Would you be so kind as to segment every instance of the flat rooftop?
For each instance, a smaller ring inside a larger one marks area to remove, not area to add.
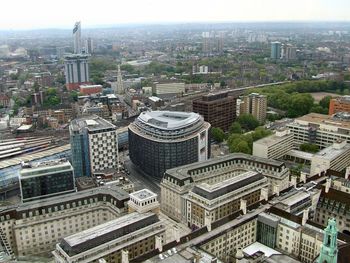
[[[308,114],[303,116],[295,119],[296,123],[300,123],[300,121],[305,122],[316,124],[330,125],[346,129],[350,129],[350,121],[348,120],[344,120],[337,118],[335,118],[332,116],[322,114],[314,113],[310,113]]]
[[[0,169],[6,168],[12,166],[18,165],[22,162],[29,162],[34,160],[39,159],[56,154],[71,150],[70,149],[70,144],[66,144],[66,145],[58,147],[56,147],[46,150],[34,153],[24,154],[26,155],[21,155],[20,157],[16,157],[6,160],[4,160],[0,161]]]
[[[154,96],[150,96],[148,99],[154,102],[162,101],[161,100],[161,98]]]
[[[251,256],[252,255],[259,251],[263,252],[264,253],[266,257],[270,257],[272,255],[277,254],[281,254],[281,253],[265,245],[258,242],[255,242],[243,249],[243,252]]]
[[[312,153],[310,153],[298,150],[292,149],[294,150],[291,150],[286,154],[291,156],[293,157],[300,158],[302,159],[311,161],[313,156],[315,155]]]
[[[70,124],[70,131],[76,132],[81,131],[84,129],[86,129],[90,131],[95,131],[105,129],[113,129],[117,128],[113,124],[102,118],[97,116],[87,116],[89,117],[84,117],[72,120]]]
[[[202,119],[199,114],[191,112],[185,112],[163,111],[149,111],[147,112],[143,112],[139,115],[138,120],[146,124],[159,129],[168,130],[179,129],[184,128],[197,122]]]
[[[23,167],[20,172],[21,177],[34,176],[44,175],[50,173],[67,171],[68,170],[73,171],[73,168],[69,161],[68,161],[64,159],[55,159],[57,160],[52,160],[48,161],[35,163],[31,164],[23,164],[22,167]]]
[[[83,59],[86,59],[91,55],[87,54],[70,54],[66,56],[65,57],[66,60]]]
[[[323,149],[314,155],[316,157],[317,157],[328,160],[332,160],[345,153],[349,151],[350,149],[350,144],[348,143],[346,143],[343,147],[339,148],[335,148],[335,144],[329,146]]]
[[[203,95],[201,99],[195,100],[197,101],[210,103],[211,102],[217,102],[215,101],[229,98],[228,93],[230,92],[226,91],[220,91],[222,92],[210,93]]]
[[[195,186],[192,191],[193,192],[207,199],[211,200],[217,198],[246,186],[256,182],[266,180],[266,178],[261,174],[253,171],[249,171],[236,176],[231,178],[215,184],[211,185],[204,183]]]
[[[284,162],[271,159],[263,158],[242,153],[233,153],[224,156],[220,156],[204,161],[202,161],[173,168],[167,170],[166,173],[180,180],[187,179],[191,177],[190,172],[193,170],[199,169],[212,166],[217,164],[226,162],[237,159],[244,159],[259,163],[265,163],[272,166],[281,167],[285,167]]]
[[[335,100],[339,101],[340,102],[346,103],[350,103],[350,95],[344,95],[346,96],[341,96],[334,99]]]
[[[283,198],[280,202],[286,205],[291,206],[305,199],[310,198],[310,194],[306,192],[302,191],[304,192],[298,191],[296,191],[284,199]]]
[[[123,133],[126,132],[127,134],[128,130],[128,126],[126,126],[124,127],[118,128],[117,130],[117,134]]]
[[[279,136],[275,134],[268,136],[264,138],[258,140],[253,143],[256,144],[262,145],[271,146],[285,140],[287,137],[294,136],[291,134],[284,134],[283,136]]]
[[[88,88],[102,88],[102,85],[80,85],[79,87],[83,89]]]
[[[145,261],[145,263],[190,263],[195,261],[196,255],[200,257],[199,263],[212,263],[215,258],[215,263],[221,263],[224,261],[221,261],[214,256],[197,247],[188,247],[180,251],[177,251],[175,247],[167,251],[164,251],[158,255],[157,255],[150,259]]]
[[[88,197],[99,194],[109,194],[115,198],[116,200],[125,201],[125,202],[129,200],[129,194],[121,188],[113,186],[101,186],[101,187],[70,193],[62,195],[58,198],[56,197],[52,197],[41,200],[37,200],[24,203],[17,206],[17,211],[22,211],[41,208],[47,206],[51,206],[62,203],[73,201],[79,199],[79,200]]]
[[[151,191],[147,189],[143,189],[132,193],[130,193],[130,196],[135,198],[136,199],[140,200],[140,201],[148,199],[153,197],[157,197],[157,194],[156,194]]]
[[[139,213],[135,212],[107,222],[88,229],[83,231],[64,238],[67,243],[72,247],[103,235],[117,229],[119,229],[148,217],[154,214],[150,213],[141,214]]]

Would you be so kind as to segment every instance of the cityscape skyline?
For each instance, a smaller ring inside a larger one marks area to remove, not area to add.
[[[0,31],[0,262],[113,263],[189,263],[350,263],[350,22],[301,22],[302,18],[342,19],[341,8],[350,7],[345,1],[310,0],[281,3],[276,0],[218,1],[180,1],[164,4],[158,0],[131,0],[127,3],[102,0],[93,7],[78,0],[71,3],[65,0],[56,3],[53,12],[43,0],[33,0],[30,5],[22,3],[8,22],[15,21],[18,26],[27,18],[31,30],[15,31]],[[89,23],[123,21],[127,14],[132,23],[92,28]],[[239,16],[245,19],[253,18],[255,22],[209,21]],[[63,25],[77,15],[67,29],[48,29],[57,22]],[[46,29],[33,29],[42,21]],[[279,17],[294,21],[276,22]],[[179,22],[191,18],[191,23]],[[270,19],[260,23],[255,19]],[[160,22],[165,19],[178,21]],[[195,21],[204,18],[207,22]]]
[[[300,0],[294,1],[293,5],[289,5],[287,12],[276,12],[276,8],[282,4],[275,0],[262,1],[254,0],[234,2],[225,0],[219,0],[214,4],[208,0],[187,2],[183,0],[177,1],[175,5],[164,5],[160,0],[144,1],[134,0],[126,2],[120,2],[116,3],[109,0],[104,0],[97,6],[90,7],[85,5],[81,5],[81,1],[69,2],[66,0],[61,1],[59,5],[55,7],[55,12],[52,12],[52,7],[42,0],[36,0],[36,6],[41,8],[31,9],[34,3],[26,1],[20,1],[22,11],[18,11],[14,16],[12,12],[5,12],[0,18],[0,30],[19,30],[36,29],[59,28],[70,28],[75,21],[84,21],[84,28],[92,28],[122,24],[152,24],[156,23],[160,24],[173,23],[209,22],[213,23],[222,22],[268,22],[289,21],[293,22],[312,21],[350,21],[346,11],[350,8],[350,3],[344,0],[339,0],[333,1],[323,0],[319,1],[315,0],[305,2]],[[12,7],[9,2],[2,3],[3,10],[10,10]],[[123,10],[130,10],[127,12],[118,12],[118,16],[115,16],[116,9]],[[80,10],[78,17],[76,12],[77,8]],[[28,13],[27,10],[33,10]]]

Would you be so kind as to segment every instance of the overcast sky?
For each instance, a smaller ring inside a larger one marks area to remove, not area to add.
[[[112,25],[130,23],[155,23],[178,22],[218,22],[241,21],[337,21],[350,21],[350,0],[224,0],[110,0],[17,0],[0,0],[0,29],[25,29],[48,28],[73,28],[74,22],[80,20],[84,28],[105,25]]]

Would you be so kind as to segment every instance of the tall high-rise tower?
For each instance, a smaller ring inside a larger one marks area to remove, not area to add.
[[[72,156],[72,164],[74,168],[75,177],[86,176],[90,176],[96,173],[101,172],[107,169],[117,169],[118,165],[118,145],[116,128],[114,125],[102,118],[97,116],[87,116],[89,117],[84,117],[71,121],[69,128],[70,134],[70,140]]]
[[[211,43],[210,32],[203,32],[202,35],[203,42],[202,45],[202,52],[205,53],[210,53],[211,49]]]
[[[82,53],[81,30],[81,22],[76,22],[73,30],[74,54],[69,55],[65,57],[65,68],[66,86],[68,90],[75,90],[79,89],[79,86],[83,84],[90,84],[89,77],[89,72],[88,55]]]
[[[123,94],[124,92],[123,82],[122,77],[120,66],[121,65],[118,65],[117,80],[116,90],[115,93],[119,94]]]
[[[257,93],[252,93],[247,96],[243,96],[243,102],[240,106],[240,114],[250,114],[254,116],[260,123],[264,123],[266,119],[267,103],[267,98],[265,95],[261,95]]]
[[[224,42],[225,32],[221,31],[220,31],[217,36],[217,51],[218,53],[222,53],[223,51],[224,46]]]
[[[282,45],[281,43],[276,41],[277,42],[272,42],[271,45],[271,59],[280,59],[281,57],[281,49]]]
[[[337,233],[338,231],[336,226],[336,222],[334,218],[328,220],[328,224],[325,230],[324,231],[324,236],[323,243],[321,246],[320,255],[317,261],[317,263],[336,263],[337,261],[338,252],[337,243]]]
[[[80,22],[76,22],[74,27],[73,30],[73,38],[74,50],[74,54],[80,54],[82,52],[81,39],[81,22],[79,21]]]

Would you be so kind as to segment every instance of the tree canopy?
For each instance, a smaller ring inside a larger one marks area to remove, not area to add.
[[[57,90],[54,88],[48,88],[46,91],[44,103],[43,103],[46,107],[50,106],[54,106],[59,104],[60,102],[60,100],[57,95]]]
[[[237,121],[240,125],[245,131],[249,131],[253,130],[259,126],[260,124],[259,122],[253,115],[249,114],[241,114],[237,119]]]
[[[319,147],[317,145],[309,143],[305,143],[300,145],[300,150],[305,152],[314,153],[318,152],[319,151]]]
[[[220,128],[213,127],[212,129],[211,127],[211,134],[214,140],[220,143],[220,142],[224,141],[225,137],[225,135],[224,131]]]
[[[305,80],[285,84],[260,88],[249,90],[249,93],[256,92],[266,95],[268,99],[268,106],[285,111],[287,116],[292,118],[304,115],[310,112],[314,112],[326,114],[328,112],[329,102],[332,96],[326,96],[318,103],[314,103],[314,98],[308,93],[321,92],[327,92],[325,91],[340,93],[340,94],[344,93],[346,87],[344,82],[330,81],[321,80],[317,81],[313,80]]]
[[[271,131],[266,129],[263,127],[257,127],[254,131],[244,134],[232,133],[228,138],[228,144],[230,152],[240,152],[250,154],[252,153],[253,143],[255,141],[270,135],[273,133]]]
[[[229,132],[230,134],[235,133],[240,134],[242,133],[242,129],[240,123],[238,122],[233,122],[231,126],[230,127]]]

